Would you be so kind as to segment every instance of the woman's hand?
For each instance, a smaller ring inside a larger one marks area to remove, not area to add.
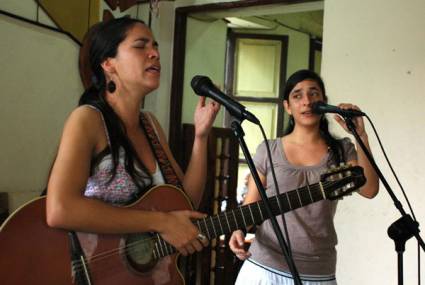
[[[229,241],[229,246],[232,251],[240,260],[244,260],[250,257],[251,253],[245,250],[244,247],[244,243],[245,237],[244,233],[240,230],[238,230],[233,232],[231,237]]]
[[[363,118],[360,116],[356,116],[351,119],[354,123],[357,132],[360,137],[364,136],[366,134],[365,129]],[[345,110],[351,109],[361,111],[359,107],[355,105],[347,103],[342,103],[338,105],[338,107],[344,110]],[[351,133],[347,127],[345,121],[341,116],[335,114],[334,118],[344,129],[346,132]]]
[[[208,239],[201,233],[199,231],[192,222],[192,219],[198,219],[206,217],[206,215],[195,211],[184,210],[182,211],[174,211],[165,213],[163,224],[158,232],[165,241],[172,245],[183,255],[193,254],[196,251],[201,251],[204,247],[208,245]]]
[[[208,136],[209,133],[218,112],[220,108],[220,104],[214,101],[209,101],[211,102],[206,103],[206,97],[201,96],[198,101],[194,115],[195,132],[195,136],[200,138]]]

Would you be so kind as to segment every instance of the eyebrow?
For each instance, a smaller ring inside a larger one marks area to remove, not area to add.
[[[307,89],[309,90],[313,90],[317,91],[321,90],[319,88],[315,86],[312,86]],[[301,89],[298,89],[291,91],[291,93],[296,93],[301,92]]]
[[[143,43],[147,43],[151,42],[151,39],[150,38],[142,37],[143,38],[138,38],[133,41],[135,42],[142,41]],[[158,46],[159,46],[158,42],[157,41],[153,41],[153,45],[157,47]]]

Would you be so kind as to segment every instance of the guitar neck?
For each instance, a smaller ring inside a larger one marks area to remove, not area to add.
[[[197,220],[194,223],[202,233],[206,235],[210,240],[225,234],[229,234],[238,229],[243,229],[255,224],[259,224],[269,218],[266,210],[264,201],[261,200],[256,202],[249,204],[212,216]],[[321,200],[325,199],[324,188],[327,187],[320,182],[314,184],[305,186],[301,188],[280,194],[267,199],[271,207],[271,210],[274,216],[291,211]],[[163,240],[157,235],[158,240],[155,245],[154,256],[158,258],[169,255],[175,252],[174,248]]]
[[[262,223],[264,220],[269,219],[264,201],[261,200],[256,202],[239,207],[219,214],[220,215],[212,216],[197,220],[195,222],[201,232],[205,234],[210,240],[224,234],[228,234],[239,229],[244,229],[252,225]],[[267,199],[270,205],[272,213],[275,216],[291,211],[321,200],[326,199],[320,182],[315,184],[310,185],[275,196],[271,197]]]

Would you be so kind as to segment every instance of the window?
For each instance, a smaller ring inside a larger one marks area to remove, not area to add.
[[[268,138],[274,138],[283,134],[283,106],[282,108],[283,97],[282,88],[286,78],[286,69],[288,36],[242,34],[229,31],[226,69],[226,93],[231,95],[251,112],[255,114],[260,121],[265,131]],[[245,140],[252,156],[254,155],[257,146],[263,140],[258,126],[246,121],[241,124],[245,133]],[[239,154],[238,187],[238,200],[243,199],[245,180],[249,171],[245,158],[240,149]],[[226,125],[230,126],[231,119],[226,117]]]

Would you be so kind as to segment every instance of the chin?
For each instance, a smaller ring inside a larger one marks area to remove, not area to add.
[[[144,87],[144,89],[150,90],[148,91],[151,92],[159,88],[159,80],[157,81],[153,81],[145,82]]]

